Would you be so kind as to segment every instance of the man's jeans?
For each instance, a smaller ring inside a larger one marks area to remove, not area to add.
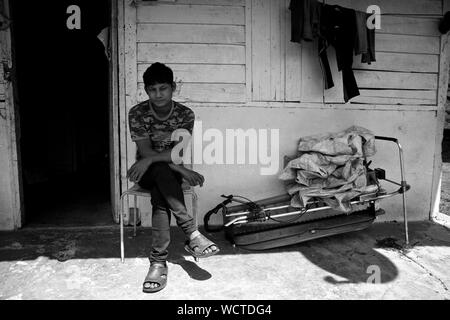
[[[147,189],[151,192],[151,203],[153,208],[152,215],[152,247],[149,259],[151,263],[156,262],[166,262],[168,254],[167,249],[170,243],[170,229],[171,211],[176,219],[177,224],[184,232],[188,236],[197,229],[194,224],[193,217],[189,216],[185,205],[183,192],[181,187],[182,177],[179,173],[172,170],[166,162],[156,162],[151,165],[138,183],[140,187]]]

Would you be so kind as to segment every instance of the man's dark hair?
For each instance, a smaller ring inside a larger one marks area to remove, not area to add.
[[[150,85],[166,83],[170,85],[174,84],[173,83],[173,71],[167,66],[161,63],[157,62],[155,63],[154,63],[149,67],[147,69],[144,73],[143,78],[145,87],[149,86]]]

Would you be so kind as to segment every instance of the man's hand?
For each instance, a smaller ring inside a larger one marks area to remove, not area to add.
[[[179,171],[185,180],[187,180],[190,185],[193,186],[200,185],[201,188],[203,184],[205,179],[204,178],[202,175],[192,170],[179,166]]]
[[[127,173],[127,177],[130,181],[135,183],[139,182],[142,177],[152,163],[152,158],[145,158],[143,159],[138,161],[134,164],[132,166],[128,171]]]

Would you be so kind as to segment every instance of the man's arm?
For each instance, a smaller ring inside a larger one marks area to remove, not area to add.
[[[137,147],[139,151],[143,158],[152,158],[151,163],[158,162],[168,162],[170,167],[175,171],[180,172],[182,166],[174,164],[172,161],[171,153],[173,148],[159,152],[153,150],[150,139],[146,139],[144,140],[140,140],[136,141]]]
[[[161,152],[156,152],[158,151],[153,150],[151,140],[149,139],[142,139],[144,140],[139,140],[135,141],[140,155],[141,155],[143,159],[150,158],[152,159],[151,163],[158,162],[167,162],[172,163],[171,155],[172,149],[165,150]]]
[[[135,163],[128,171],[127,177],[134,182],[138,182],[142,177],[142,176],[152,163],[159,162],[167,162],[170,168],[175,171],[180,173],[192,186],[198,185],[202,186],[204,181],[204,177],[196,172],[188,169],[180,165],[175,165],[172,161],[171,153],[173,148],[159,152],[153,150],[150,138],[141,140],[137,140],[136,143],[139,153],[142,157],[142,159]],[[181,143],[181,141],[177,143],[175,144]]]

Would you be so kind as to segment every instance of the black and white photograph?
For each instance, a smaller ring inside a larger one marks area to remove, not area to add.
[[[149,307],[166,306],[165,316],[175,319],[231,318],[279,318],[285,302],[315,301],[450,300],[450,0],[0,0],[0,300],[119,300],[155,302]]]

